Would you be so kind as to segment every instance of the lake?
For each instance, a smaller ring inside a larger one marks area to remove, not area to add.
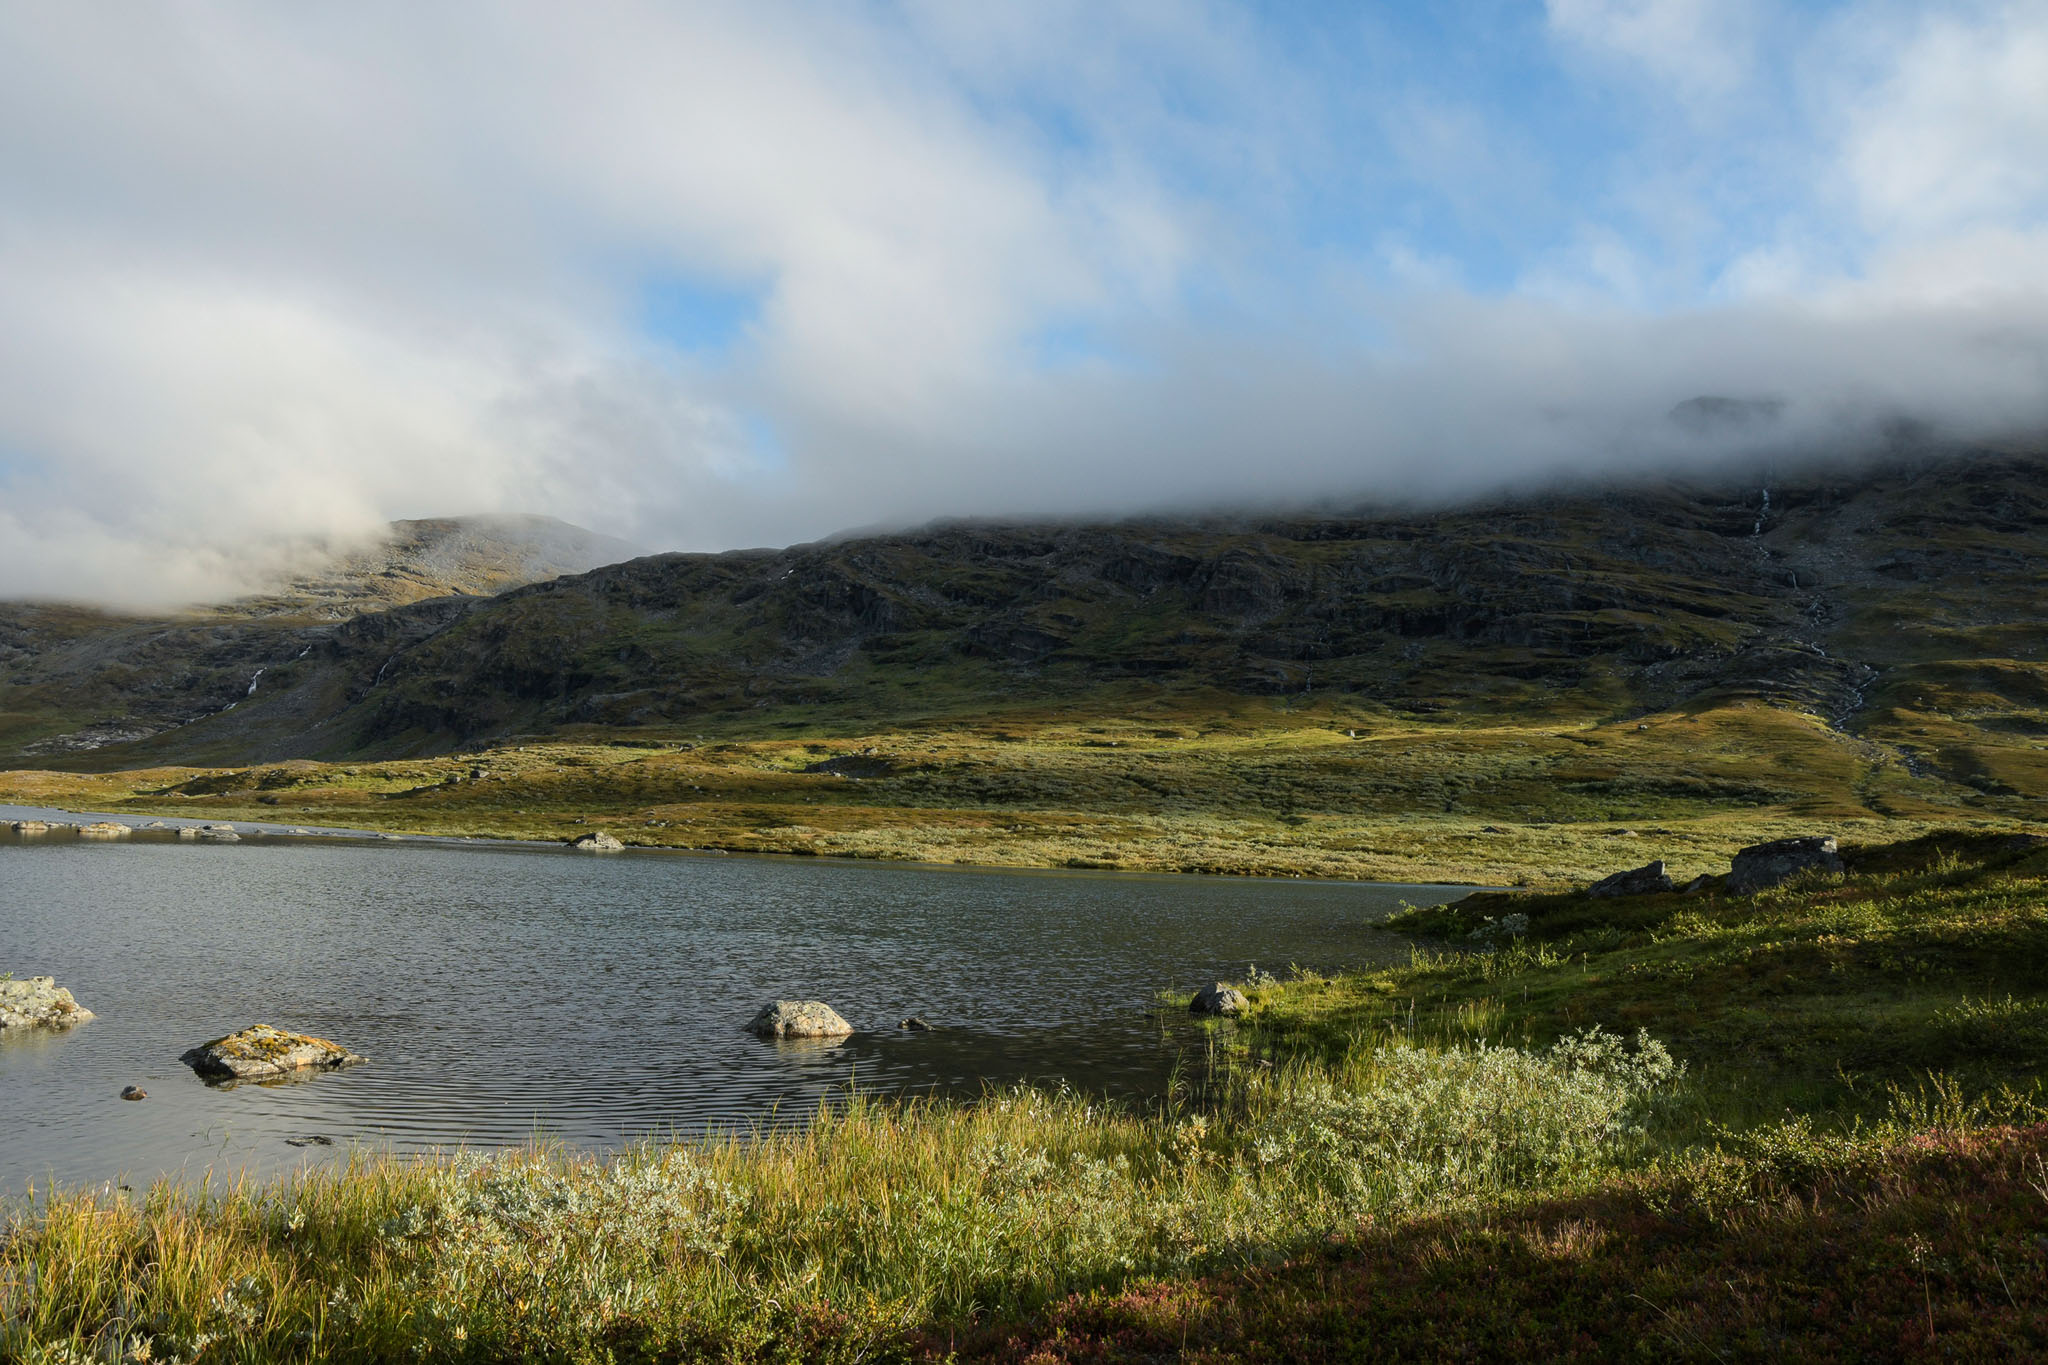
[[[1005,870],[636,852],[596,856],[543,847],[249,837],[239,845],[17,837],[0,830],[0,972],[55,976],[97,1020],[0,1043],[0,1193],[52,1176],[73,1182],[199,1173],[209,1166],[263,1172],[341,1157],[352,1142],[400,1152],[524,1143],[542,1135],[589,1148],[801,1117],[844,1088],[965,1095],[1027,1079],[1135,1099],[1159,1093],[1182,1047],[1200,1046],[1200,1029],[1156,1003],[1158,992],[1295,964],[1322,970],[1408,960],[1409,941],[1371,926],[1402,903],[1437,904],[1471,888]],[[207,1087],[176,1059],[189,1046],[260,1021],[331,1038],[370,1058],[368,1065],[283,1084]],[[768,1043],[741,1031],[758,1007],[775,998],[823,998],[862,1032],[836,1045]],[[910,1014],[931,1021],[928,1034],[896,1028]],[[141,1103],[117,1098],[132,1083],[149,1091]]]

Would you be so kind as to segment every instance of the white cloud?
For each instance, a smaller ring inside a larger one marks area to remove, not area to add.
[[[1546,12],[1552,30],[1563,38],[1691,101],[1725,97],[1748,80],[1754,63],[1757,17],[1749,0],[1546,0]]]
[[[1247,8],[1203,4],[908,6],[900,10],[641,0],[280,7],[251,3],[123,11],[0,1],[0,591],[161,601],[224,594],[295,537],[352,535],[390,516],[537,509],[651,545],[717,549],[945,515],[1101,512],[1232,500],[1454,491],[1567,467],[1588,470],[1715,455],[1662,423],[1670,404],[1700,392],[1785,394],[1787,439],[1830,440],[1905,408],[1982,426],[2041,420],[2048,320],[2040,205],[2039,16],[2016,8],[1896,24],[1838,61],[1822,29],[1784,59],[1816,69],[1796,153],[1830,169],[1797,197],[1709,136],[1658,131],[1695,158],[1675,167],[1620,157],[1602,194],[1569,216],[1537,135],[1469,92],[1319,87],[1342,62],[1298,63]],[[1750,79],[1758,21],[1747,5],[1555,0],[1549,23],[1643,108],[1723,97]],[[635,326],[637,283],[667,274],[762,290],[762,314],[724,359],[672,355]],[[1405,185],[1518,253],[1501,294],[1482,297],[1444,227],[1399,198]],[[1733,240],[1713,292],[1687,296],[1671,242]],[[1100,363],[1044,365],[1038,340],[1067,326],[1100,343]],[[1536,202],[1567,221],[1555,238],[1523,240],[1513,217]]]
[[[1887,67],[1873,87],[1847,104],[1843,165],[1866,224],[1878,234],[1916,236],[2048,220],[2048,8],[2036,3],[1934,13],[1912,24],[1894,52],[1878,55]]]

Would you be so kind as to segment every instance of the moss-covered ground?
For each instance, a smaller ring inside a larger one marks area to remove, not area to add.
[[[685,731],[570,733],[468,753],[378,762],[291,762],[227,768],[162,768],[116,773],[0,772],[0,801],[136,814],[332,825],[438,835],[563,840],[600,827],[637,846],[971,863],[1510,884],[1582,878],[1662,857],[1680,878],[1724,870],[1730,851],[1768,836],[1821,829],[1851,839],[1903,838],[1937,827],[2026,829],[2040,802],[2014,791],[1999,795],[1916,770],[1899,752],[1839,731],[1803,711],[1745,699],[1617,720],[1561,703],[1418,717],[1339,697],[1150,696],[1107,692],[1079,705],[941,714],[865,731],[849,720],[788,719],[777,713]],[[2037,756],[2031,735],[2000,735],[1946,712],[1916,718],[1967,730],[1974,771],[2015,774]]]

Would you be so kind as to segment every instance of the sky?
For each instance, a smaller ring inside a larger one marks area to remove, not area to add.
[[[1963,441],[2048,428],[2048,1],[1458,0],[1419,4],[1034,0],[663,3],[658,0],[81,4],[0,0],[0,594],[158,605],[231,596],[313,541],[358,538],[390,518],[482,512],[548,513],[654,550],[770,546],[945,517],[1035,517],[1472,496],[1561,476],[1636,475],[1815,449],[1876,449],[1903,422]],[[1701,394],[1744,400],[1719,420],[1673,420],[1673,407]]]

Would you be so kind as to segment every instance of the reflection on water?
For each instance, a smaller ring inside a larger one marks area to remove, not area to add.
[[[506,847],[26,840],[0,834],[0,971],[53,975],[100,1017],[63,1035],[34,1034],[0,1044],[0,1192],[49,1174],[80,1181],[227,1165],[261,1170],[339,1157],[353,1141],[400,1151],[521,1143],[543,1135],[590,1147],[801,1116],[843,1087],[962,1095],[1028,1078],[1134,1098],[1159,1092],[1181,1048],[1202,1036],[1185,1018],[1153,1008],[1157,992],[1293,963],[1323,969],[1407,959],[1406,941],[1368,927],[1405,900],[1423,905],[1463,894],[1463,888],[1026,872],[645,854],[601,857]],[[176,1059],[189,1046],[260,1021],[331,1038],[370,1058],[368,1064],[280,1085],[205,1086]],[[741,1030],[764,1001],[816,997],[830,1002],[861,1032],[845,1039],[765,1042]],[[931,1021],[930,1033],[897,1029],[911,1014]],[[141,1103],[118,1099],[130,1083],[149,1091]]]

